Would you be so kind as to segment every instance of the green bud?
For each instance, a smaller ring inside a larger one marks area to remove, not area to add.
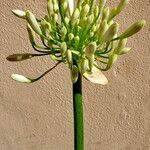
[[[27,26],[28,36],[29,34],[29,39],[32,45],[33,44],[35,43],[35,33],[29,24]]]
[[[94,10],[94,16],[97,17],[99,13],[99,6],[96,6]]]
[[[61,33],[62,39],[64,39],[67,33],[67,30],[65,26],[64,25],[61,29]]]
[[[78,79],[79,71],[77,66],[75,65],[73,65],[71,71],[71,78],[73,83],[76,83]]]
[[[66,53],[67,49],[67,45],[66,42],[62,42],[64,43],[61,43],[60,49],[62,56]]]
[[[70,33],[69,32],[68,37],[70,41],[74,38],[74,34]]]
[[[89,26],[92,22],[93,24],[94,18],[94,14],[92,14],[88,16],[87,19],[87,23]]]
[[[115,23],[111,25],[104,35],[102,39],[102,42],[107,42],[112,40],[113,38],[117,33],[119,28],[119,24]]]
[[[51,60],[56,61],[57,59],[58,58],[54,55],[50,55]]]
[[[25,12],[21,10],[15,9],[17,10],[12,10],[13,14],[18,17],[24,19],[26,19],[26,12]]]
[[[15,54],[11,55],[6,58],[7,60],[12,62],[17,61],[21,61],[29,59],[35,56],[32,54],[26,53],[24,54]]]
[[[66,1],[63,2],[63,7],[64,11],[66,11],[68,7],[68,2]]]
[[[87,4],[83,6],[81,13],[81,18],[82,18],[86,17],[90,9],[89,5]]]
[[[123,33],[118,37],[122,39],[124,38],[127,38],[137,33],[138,32],[145,26],[146,22],[145,20],[140,20],[142,21],[139,21],[135,23],[131,26]]]
[[[104,20],[101,25],[98,33],[98,37],[99,41],[100,41],[105,33],[108,29],[108,27],[107,20]]]
[[[102,21],[103,20],[105,20],[103,19],[108,20],[109,14],[110,14],[110,10],[109,7],[106,7],[103,11]]]
[[[78,43],[80,39],[79,36],[78,36],[74,37],[75,44],[76,43]]]
[[[124,49],[126,45],[127,41],[127,39],[123,39],[119,41],[118,45],[114,51],[114,53],[119,55],[122,49]]]
[[[117,61],[118,55],[116,54],[112,54],[109,59],[106,69],[107,70],[111,68],[113,64]]]
[[[119,55],[127,54],[131,49],[130,47],[126,47],[124,48],[120,51]]]
[[[47,7],[48,13],[50,17],[54,12],[53,4],[52,0],[48,0]]]
[[[70,21],[68,17],[65,17],[65,21],[68,25],[69,21]]]
[[[53,8],[55,13],[58,13],[59,9],[58,3],[57,0],[53,0]]]
[[[112,20],[117,14],[117,8],[113,8],[110,13],[108,18],[108,22]]]
[[[18,74],[12,74],[11,77],[13,80],[24,83],[32,83],[32,79],[28,78]]]
[[[117,8],[117,14],[119,14],[125,7],[129,2],[129,0],[121,0]]]
[[[75,24],[80,15],[80,12],[78,8],[77,7],[73,14],[71,20],[72,24]]]
[[[101,12],[105,6],[106,2],[106,0],[99,0],[99,8]]]
[[[37,34],[41,35],[42,33],[42,32],[38,23],[34,15],[29,11],[27,11],[26,14],[27,14],[27,18],[28,22],[32,28]]]
[[[85,55],[88,57],[90,57],[95,53],[97,46],[96,42],[91,42],[87,47],[85,50]]]

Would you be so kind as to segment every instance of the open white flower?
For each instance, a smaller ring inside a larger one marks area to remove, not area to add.
[[[86,72],[83,74],[85,78],[93,83],[105,85],[109,82],[108,81],[104,74],[97,68],[94,66],[93,67],[92,72]]]

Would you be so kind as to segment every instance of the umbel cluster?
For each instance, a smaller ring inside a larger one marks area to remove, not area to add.
[[[130,47],[126,47],[127,39],[142,29],[146,22],[143,20],[138,21],[129,27],[122,33],[118,33],[119,29],[119,25],[114,19],[125,7],[128,4],[129,0],[121,0],[117,7],[111,9],[110,7],[106,6],[106,0],[80,0],[76,1],[72,0],[47,0],[47,12],[49,13],[42,18],[36,18],[31,11],[12,10],[13,14],[22,19],[26,21],[27,25],[27,29],[29,37],[30,42],[34,50],[39,53],[34,54],[30,53],[20,54],[14,54],[7,57],[7,60],[12,61],[20,61],[33,58],[34,57],[45,56],[50,55],[51,60],[57,61],[56,65],[48,70],[39,77],[35,79],[33,79],[16,74],[12,74],[12,78],[17,81],[25,83],[31,83],[36,81],[42,78],[46,74],[57,66],[60,62],[67,64],[70,70],[72,82],[75,83],[78,79],[78,75],[81,74],[82,75],[91,82],[105,85],[108,81],[102,72],[109,70],[118,58],[118,56],[128,53],[131,49]],[[37,37],[38,36],[41,40],[40,44],[36,41]]]

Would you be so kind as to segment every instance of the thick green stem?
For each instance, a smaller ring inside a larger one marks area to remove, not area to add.
[[[79,77],[76,83],[74,84],[73,85],[73,102],[74,118],[74,150],[84,150],[84,131],[83,112],[82,97],[82,77],[79,73]]]

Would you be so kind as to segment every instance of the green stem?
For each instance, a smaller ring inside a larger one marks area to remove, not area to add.
[[[74,84],[73,85],[73,103],[74,119],[74,150],[84,150],[84,131],[83,112],[82,97],[82,77],[79,73],[79,77],[76,83]]]

